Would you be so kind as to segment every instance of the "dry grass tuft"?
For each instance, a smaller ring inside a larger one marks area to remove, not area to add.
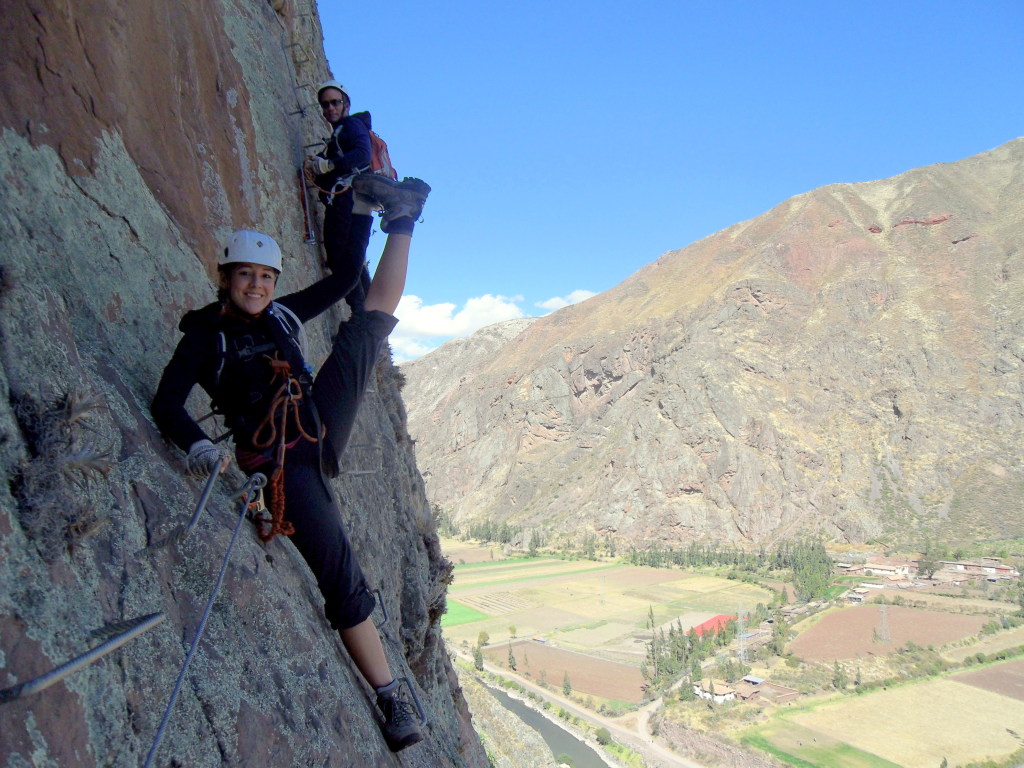
[[[12,490],[18,502],[17,513],[20,524],[43,558],[51,563],[63,551],[72,549],[76,543],[96,533],[105,522],[82,496],[90,482],[105,477],[113,467],[109,454],[81,443],[81,432],[91,429],[87,420],[104,406],[101,398],[93,392],[69,389],[50,397],[23,394],[13,401],[13,409],[28,450],[29,458],[22,461],[19,471],[12,481]]]
[[[71,453],[64,457],[64,462],[62,469],[65,475],[70,476],[77,474],[86,479],[96,476],[106,476],[112,468],[112,464],[107,453],[100,453],[91,449],[82,449]]]
[[[99,395],[89,392],[81,392],[72,389],[65,392],[59,398],[58,402],[63,412],[63,421],[66,427],[70,428],[80,422],[92,412],[105,406]]]

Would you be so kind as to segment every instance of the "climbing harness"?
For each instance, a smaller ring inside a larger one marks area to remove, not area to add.
[[[144,616],[132,621],[128,628],[88,651],[43,675],[28,681],[0,691],[0,705],[39,692],[61,681],[72,674],[97,661],[136,637],[154,627],[165,619],[163,611]]]
[[[313,369],[308,362],[308,339],[304,325],[295,312],[282,303],[272,301],[264,313],[278,323],[288,342],[300,356],[304,372],[312,377]],[[220,330],[217,334],[218,363],[214,376],[213,391],[218,390],[225,366],[229,358],[243,362],[247,362],[256,357],[278,349],[278,344],[273,341],[262,344],[255,344],[252,335],[240,337],[245,344],[233,343],[229,353],[227,333]],[[210,411],[196,420],[198,425],[216,416],[225,416],[224,412],[215,399],[210,402]],[[233,434],[234,429],[227,429],[224,433],[212,438],[214,444],[224,441]],[[253,397],[254,393],[249,393],[249,397]]]
[[[265,531],[265,525],[257,528],[262,541],[267,542],[278,534],[289,536],[294,533],[294,526],[284,518],[285,499],[284,474],[287,450],[303,439],[315,443],[320,439],[309,434],[302,425],[300,405],[303,398],[302,384],[292,375],[290,362],[279,360],[269,360],[274,373],[272,383],[282,381],[272,400],[266,416],[252,435],[252,443],[256,448],[263,449],[274,448],[274,469],[269,482],[271,522],[269,533]],[[289,443],[288,438],[289,420],[298,435]]]
[[[195,635],[186,656],[162,719],[155,735],[153,743],[142,768],[149,768],[153,763],[173,708],[182,686],[187,671],[203,634],[217,594],[223,582],[230,556],[238,536],[242,521],[246,519],[246,513],[252,500],[266,484],[266,477],[260,473],[253,473],[240,491],[245,494],[241,513],[235,526],[228,548],[222,561],[221,567],[201,618]]]
[[[331,205],[335,196],[343,194],[351,188],[351,184],[353,179],[357,173],[368,170],[364,168],[340,178],[334,182],[329,189],[322,188],[313,181],[307,177],[303,177],[304,183],[310,188],[314,189],[327,197],[326,205]]]

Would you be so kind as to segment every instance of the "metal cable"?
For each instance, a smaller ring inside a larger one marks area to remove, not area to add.
[[[176,529],[165,537],[154,542],[143,549],[137,555],[163,548],[179,543],[190,534],[196,525],[207,503],[217,479],[220,475],[221,471],[213,471],[210,475],[198,500],[192,517],[187,525]]]
[[[153,743],[142,768],[149,768],[154,760],[187,671],[203,634],[215,599],[224,579],[231,552],[236,542],[242,523],[246,518],[246,512],[255,494],[266,485],[267,479],[262,473],[253,473],[241,490],[246,493],[239,516],[213,588],[201,618],[195,635],[180,671],[163,717],[155,735]]]

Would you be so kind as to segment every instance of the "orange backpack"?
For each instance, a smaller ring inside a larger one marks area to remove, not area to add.
[[[397,180],[397,173],[391,163],[386,142],[373,130],[369,130],[370,141],[371,145],[371,161],[370,168],[371,172],[382,175],[393,180]]]

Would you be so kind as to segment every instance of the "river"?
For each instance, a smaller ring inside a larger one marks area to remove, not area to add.
[[[592,748],[561,727],[521,701],[510,696],[502,690],[488,686],[488,689],[503,706],[539,733],[551,750],[554,756],[566,755],[572,760],[573,768],[609,768],[608,763]]]

